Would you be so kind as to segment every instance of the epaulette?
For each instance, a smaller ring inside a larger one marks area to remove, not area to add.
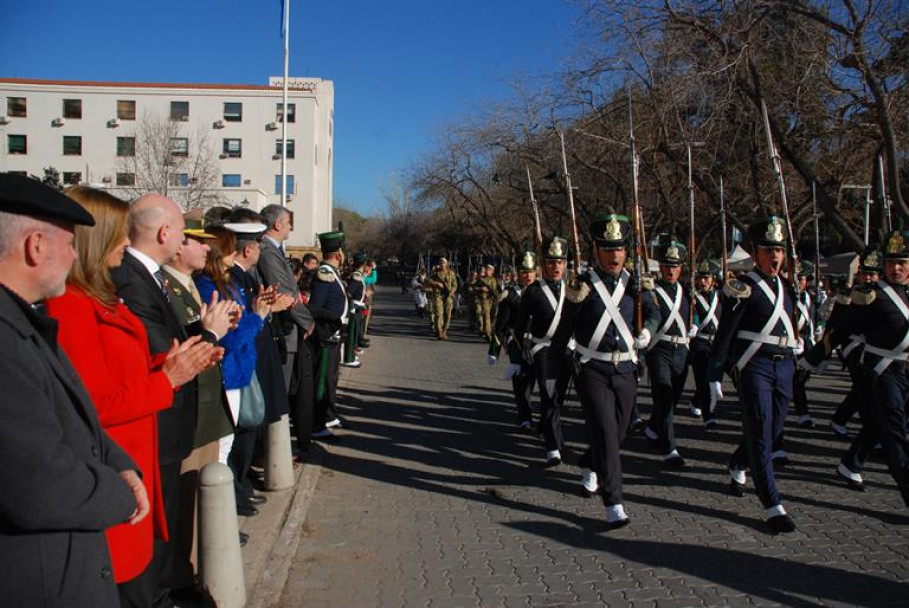
[[[335,273],[331,270],[324,267],[319,267],[317,274],[317,278],[324,282],[334,282],[336,277]]]
[[[869,305],[876,300],[876,293],[873,289],[861,288],[856,287],[851,291],[850,298],[852,303],[861,306]]]
[[[508,296],[508,289],[505,289],[499,294],[498,301],[501,302],[505,300]]]
[[[842,294],[837,294],[834,298],[835,303],[842,305],[847,305],[851,303],[851,299],[850,295]]]
[[[641,285],[642,289],[650,291],[655,290],[656,282],[653,276],[647,275],[641,277]]]
[[[729,297],[743,299],[750,297],[752,292],[751,286],[740,280],[736,279],[731,279],[726,281],[723,287],[723,294]]]
[[[358,280],[362,280],[363,276],[362,272],[358,271],[354,271],[352,275],[352,278]]]
[[[590,292],[590,287],[588,283],[577,279],[572,281],[567,282],[565,286],[565,298],[572,303],[579,303],[585,301]]]

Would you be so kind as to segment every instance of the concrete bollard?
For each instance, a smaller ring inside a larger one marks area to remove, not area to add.
[[[242,608],[246,603],[246,594],[243,563],[239,542],[239,533],[232,470],[222,463],[211,463],[202,468],[200,476],[199,539],[199,572],[201,583],[211,596],[218,608]]]
[[[285,413],[280,420],[268,426],[267,433],[265,476],[265,486],[268,491],[275,491],[289,489],[294,485],[294,475],[290,436],[289,417]]]

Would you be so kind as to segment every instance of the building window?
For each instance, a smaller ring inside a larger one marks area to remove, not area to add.
[[[11,117],[27,117],[27,99],[24,97],[7,97],[7,114]]]
[[[295,194],[295,184],[293,175],[288,174],[286,177],[287,181],[287,194],[290,195]],[[275,176],[275,194],[281,195],[281,174]]]
[[[82,136],[63,136],[63,155],[82,155]]]
[[[288,108],[287,123],[295,123],[295,103],[288,103]],[[277,117],[276,120],[280,125],[283,120],[283,103],[276,103],[276,113]]]
[[[63,185],[77,185],[81,183],[82,179],[82,172],[63,172]]]
[[[136,178],[134,173],[116,173],[116,186],[135,186]]]
[[[189,117],[189,101],[172,101],[170,104],[170,119],[173,121],[188,121]]]
[[[242,176],[239,174],[222,174],[222,186],[226,188],[233,188],[240,187],[242,182]]]
[[[121,120],[135,120],[136,116],[136,100],[117,100],[117,118]]]
[[[176,173],[169,175],[168,179],[169,185],[173,187],[188,187],[189,183],[189,178],[188,174],[184,173]]]
[[[187,157],[189,154],[189,149],[188,138],[171,138],[171,155],[178,157]]]
[[[235,138],[230,139],[226,138],[223,141],[223,156],[230,158],[242,158],[242,140]]]
[[[117,137],[116,155],[119,157],[131,157],[135,156],[135,137]]]
[[[243,104],[239,102],[224,102],[224,120],[230,122],[242,122],[242,116]]]
[[[295,139],[287,139],[287,158],[291,159],[295,158]],[[276,140],[276,150],[275,154],[281,157],[282,153],[282,140]]]
[[[27,154],[27,135],[14,135],[10,134],[8,137],[8,153],[11,155],[23,155]]]
[[[82,99],[63,99],[63,117],[69,119],[82,119]]]

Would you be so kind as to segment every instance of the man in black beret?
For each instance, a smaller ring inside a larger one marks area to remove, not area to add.
[[[35,180],[17,175],[0,174],[0,345],[0,372],[5,394],[0,403],[0,552],[5,564],[0,573],[4,606],[120,606],[104,530],[124,522],[138,523],[149,512],[146,491],[129,456],[101,430],[93,403],[72,365],[57,345],[57,322],[44,315],[36,304],[64,292],[66,279],[76,255],[73,245],[75,224],[94,225],[92,216],[71,199]]]

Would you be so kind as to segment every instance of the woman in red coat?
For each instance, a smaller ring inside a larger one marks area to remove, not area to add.
[[[136,580],[147,568],[152,558],[154,537],[168,539],[159,475],[156,413],[172,405],[174,390],[206,367],[211,356],[210,347],[194,338],[154,359],[150,354],[144,325],[117,298],[108,270],[121,264],[128,243],[129,204],[104,192],[81,186],[68,189],[66,193],[89,211],[95,219],[95,227],[80,226],[75,231],[76,261],[69,275],[65,295],[47,301],[47,312],[59,321],[58,342],[71,360],[92,397],[100,422],[109,435],[134,459],[142,474],[151,506],[151,515],[135,525],[121,524],[107,531],[115,578],[119,585],[123,606],[151,606],[154,583]]]

